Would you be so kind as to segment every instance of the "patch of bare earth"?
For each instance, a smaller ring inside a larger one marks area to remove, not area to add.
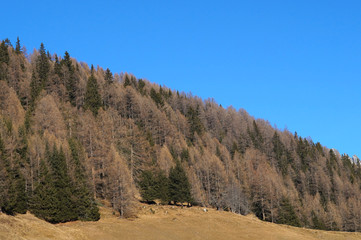
[[[38,219],[30,214],[18,215],[13,217],[0,214],[0,239],[4,240],[29,239],[39,240],[52,239],[58,240],[69,239],[87,239],[91,240],[100,239],[105,239],[109,240],[116,239],[155,239],[159,240],[186,239],[275,239],[298,239],[302,240],[311,239],[346,239],[350,240],[355,239],[361,239],[361,233],[331,232],[306,229],[287,226],[263,222],[252,216],[243,216],[227,212],[222,212],[212,209],[208,209],[208,212],[204,212],[203,208],[197,207],[185,208],[168,206],[146,205],[140,205],[139,210],[138,217],[130,220],[124,219],[120,219],[108,208],[101,208],[101,219],[97,222],[84,222],[78,221],[54,225]]]

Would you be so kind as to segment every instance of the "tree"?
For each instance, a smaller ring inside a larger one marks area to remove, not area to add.
[[[62,78],[63,76],[66,87],[67,95],[69,100],[73,107],[74,106],[76,105],[76,97],[77,87],[77,83],[74,71],[75,71],[74,67],[72,64],[69,53],[66,51],[62,60],[60,64],[64,66],[65,68],[65,70],[62,75]]]
[[[113,83],[114,80],[112,72],[108,69],[110,68],[107,68],[105,74],[104,78],[106,83],[109,85]]]
[[[43,161],[41,161],[39,182],[36,188],[32,199],[31,210],[35,215],[49,222],[54,223],[64,222],[76,220],[78,219],[76,201],[74,201],[73,194],[76,192],[67,170],[67,166],[64,151],[63,153],[62,147],[59,152],[54,144],[52,153],[47,147],[46,154],[46,158],[51,171],[48,170],[47,164]]]
[[[19,37],[17,37],[17,39],[15,51],[16,54],[21,54],[21,47]]]
[[[75,187],[73,195],[75,199],[75,203],[77,216],[79,220],[92,221],[97,221],[100,217],[99,210],[91,193],[87,184],[86,174],[85,169],[82,163],[79,151],[80,145],[73,137],[68,141],[71,153],[72,163],[74,167],[74,187]]]
[[[46,53],[45,48],[43,43],[41,43],[39,50],[39,55],[36,61],[36,63],[37,77],[38,77],[41,84],[40,88],[42,89],[47,88],[48,82],[48,77],[50,69],[50,66],[49,59]]]
[[[183,205],[184,201],[190,203],[192,200],[190,190],[190,186],[186,173],[179,162],[178,161],[175,167],[170,169],[169,178],[169,199],[175,203],[173,204],[180,203]]]
[[[93,73],[92,71],[87,83],[85,96],[84,103],[84,109],[86,109],[90,110],[93,114],[95,117],[98,113],[98,111],[101,106],[102,106],[101,101],[101,97],[99,93],[99,89],[97,81]]]
[[[10,59],[9,55],[8,48],[5,41],[3,40],[0,44],[0,80],[6,80],[7,76],[7,69]]]
[[[157,193],[155,187],[156,183],[155,176],[154,176],[152,171],[146,170],[141,173],[141,174],[139,182],[140,192],[143,199],[144,200],[148,202],[154,201],[157,197]]]
[[[278,216],[277,221],[277,223],[284,224],[285,224],[298,227],[301,226],[300,221],[295,212],[294,209],[289,200],[287,197],[283,197],[280,204]]]
[[[148,202],[151,202],[157,199],[162,200],[160,201],[165,202],[169,201],[169,181],[165,174],[164,175],[164,171],[159,171],[155,174],[153,174],[153,172],[149,170],[146,170],[142,172],[142,173],[138,184],[140,188],[140,192],[143,199],[144,200]]]

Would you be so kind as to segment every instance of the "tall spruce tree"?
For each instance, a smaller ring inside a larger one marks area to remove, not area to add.
[[[75,69],[70,58],[70,56],[68,52],[66,50],[63,60],[61,61],[61,65],[65,66],[68,74],[62,77],[66,77],[65,81],[67,93],[70,102],[74,107],[76,104],[76,99],[77,83],[75,75]]]
[[[76,210],[76,204],[73,198],[75,190],[67,170],[65,155],[62,149],[58,151],[54,144],[52,153],[49,149],[49,147],[46,148],[46,158],[50,168],[49,171],[47,165],[44,160],[41,163],[39,181],[35,189],[31,203],[31,210],[36,216],[44,219],[52,223],[56,223],[77,220],[78,218]]]
[[[144,201],[151,202],[157,199],[161,200],[164,203],[169,201],[169,181],[164,172],[165,171],[158,171],[155,175],[152,171],[148,170],[146,170],[142,172],[138,185],[139,185],[141,195]]]
[[[93,72],[93,65],[92,67],[92,71],[87,83],[85,96],[84,103],[84,109],[88,109],[92,112],[95,117],[98,113],[99,108],[102,106],[101,98],[98,88],[99,90],[98,84]]]
[[[289,225],[298,227],[301,226],[300,220],[296,214],[294,209],[288,198],[284,197],[283,197],[280,204],[279,211],[279,216],[277,222],[281,224],[287,224]]]
[[[8,53],[8,48],[4,40],[0,43],[0,80],[6,80],[7,76],[7,67],[9,63],[10,59],[9,52]]]
[[[73,194],[75,200],[76,210],[77,216],[79,220],[90,221],[94,221],[99,220],[100,217],[99,210],[92,195],[90,191],[87,183],[86,174],[84,166],[81,161],[80,153],[79,153],[81,145],[74,139],[72,138],[68,141],[71,152],[72,163],[74,167],[74,184],[75,190]]]
[[[171,168],[170,170],[169,177],[169,199],[175,203],[182,203],[186,202],[190,203],[192,200],[190,190],[190,184],[187,177],[186,173],[179,162],[180,161],[177,161],[176,166]]]
[[[15,50],[16,55],[17,54],[21,54],[21,49],[20,40],[18,36],[17,39]]]
[[[104,76],[105,81],[108,85],[112,84],[114,79],[113,76],[113,75],[109,68],[107,68],[105,74],[105,78]]]
[[[48,59],[48,57],[43,43],[41,43],[39,50],[39,55],[36,62],[37,76],[38,77],[41,84],[41,90],[47,87],[48,83],[48,77],[50,69],[49,57]]]

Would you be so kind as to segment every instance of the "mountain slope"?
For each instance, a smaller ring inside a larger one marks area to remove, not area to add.
[[[9,214],[23,213],[29,210],[37,216],[52,222],[64,222],[78,219],[97,220],[97,209],[95,200],[107,199],[115,210],[123,217],[131,217],[137,214],[136,203],[142,198],[149,201],[160,199],[165,203],[187,201],[199,206],[211,206],[218,209],[243,214],[253,213],[262,220],[289,225],[330,230],[361,231],[361,167],[358,159],[352,161],[349,157],[286,130],[275,129],[265,120],[255,119],[244,110],[225,109],[211,99],[203,100],[190,94],[180,93],[126,73],[114,74],[108,69],[96,68],[72,59],[67,51],[62,57],[47,52],[43,44],[31,54],[15,50],[9,40],[3,40],[0,49],[0,209]]]

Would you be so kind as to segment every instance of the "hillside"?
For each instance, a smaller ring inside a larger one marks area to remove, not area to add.
[[[4,240],[16,240],[24,239],[31,240],[50,239],[59,240],[72,239],[76,240],[95,239],[168,239],[172,240],[189,239],[242,239],[246,240],[261,239],[285,239],[302,240],[325,239],[331,240],[342,239],[361,239],[361,233],[330,232],[306,229],[274,224],[261,221],[252,215],[244,216],[227,212],[220,212],[213,209],[208,209],[208,212],[204,212],[202,208],[197,207],[180,209],[180,207],[142,205],[139,217],[131,220],[121,219],[113,215],[111,210],[107,208],[101,208],[101,219],[97,222],[71,222],[62,224],[53,225],[36,218],[32,214],[19,215],[15,217],[0,215],[0,238]]]
[[[108,69],[91,66],[71,58],[67,51],[63,57],[47,52],[43,43],[29,55],[18,40],[14,47],[9,40],[3,40],[0,45],[0,208],[2,212],[12,215],[29,211],[38,217],[52,223],[61,223],[78,220],[95,221],[99,219],[97,201],[108,200],[115,211],[125,218],[136,216],[136,204],[142,199],[150,202],[157,199],[166,204],[183,203],[214,208],[244,215],[252,213],[262,220],[275,223],[326,230],[361,231],[361,170],[360,161],[323,146],[287,130],[274,129],[266,120],[253,118],[244,109],[224,108],[211,99],[203,100],[195,96],[167,88],[126,73],[113,73]]]

